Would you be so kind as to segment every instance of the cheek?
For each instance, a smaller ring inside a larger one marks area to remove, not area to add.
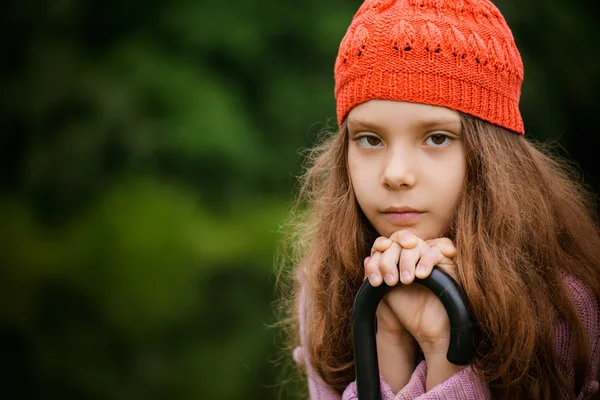
[[[361,192],[368,181],[368,174],[366,166],[362,163],[355,157],[354,158],[351,151],[348,157],[348,170],[351,182],[354,188],[355,192]]]
[[[355,197],[360,207],[368,214],[369,200],[373,197],[369,195],[373,192],[373,186],[377,181],[373,174],[372,168],[365,164],[357,162],[350,157],[348,158],[348,170]]]
[[[447,193],[455,197],[460,194],[464,183],[464,175],[459,171],[456,173],[451,175],[446,178],[445,182]]]
[[[442,198],[446,198],[448,202],[447,205],[450,213],[454,210],[455,206],[463,191],[466,173],[464,163],[458,162],[459,168],[449,168],[450,173],[446,174],[439,179],[439,188],[443,190],[440,191]]]
[[[355,171],[350,173],[350,177],[354,193],[355,196],[360,206],[362,207],[366,205],[365,202],[369,198],[365,194],[369,192],[367,185],[367,181],[363,175],[360,171]]]

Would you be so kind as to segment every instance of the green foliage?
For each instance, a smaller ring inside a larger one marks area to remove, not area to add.
[[[247,392],[265,391],[261,386],[267,384],[265,356],[272,352],[273,332],[265,326],[271,319],[268,306],[272,300],[271,260],[276,240],[277,223],[283,216],[281,202],[260,202],[242,207],[226,216],[211,215],[191,194],[147,180],[128,180],[121,182],[95,201],[78,220],[54,229],[39,226],[24,207],[15,202],[2,204],[2,264],[9,267],[2,270],[1,311],[3,323],[22,336],[27,346],[37,350],[27,358],[26,366],[37,394],[61,395],[57,384],[85,398],[98,395],[102,398],[196,398],[211,393],[211,398],[243,398]]]

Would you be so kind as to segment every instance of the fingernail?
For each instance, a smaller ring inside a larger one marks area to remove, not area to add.
[[[407,271],[403,271],[401,276],[401,280],[404,282],[408,281],[410,278],[410,273]]]
[[[381,283],[381,276],[378,274],[372,274],[369,279],[372,285],[377,285]]]
[[[394,276],[391,274],[386,274],[384,278],[386,283],[389,285],[395,284],[394,283]]]
[[[416,273],[421,276],[425,274],[426,272],[426,268],[422,266],[419,266],[417,269]]]

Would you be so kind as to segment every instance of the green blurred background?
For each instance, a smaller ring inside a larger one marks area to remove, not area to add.
[[[276,363],[282,336],[276,328],[272,303],[276,298],[273,256],[302,159],[298,150],[311,144],[323,128],[336,126],[332,71],[338,45],[360,1],[336,0],[207,2],[194,0],[144,1],[23,0],[0,5],[0,133],[0,398],[16,399],[274,399],[291,397],[278,386],[289,374]],[[561,152],[580,164],[584,180],[597,191],[600,103],[597,97],[600,82],[599,3],[595,0],[497,0],[497,4],[511,26],[524,59],[526,76],[521,105],[529,138],[558,141]]]

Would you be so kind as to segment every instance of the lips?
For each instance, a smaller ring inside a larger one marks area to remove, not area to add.
[[[413,224],[422,216],[424,212],[419,210],[414,209],[406,206],[400,207],[393,207],[387,208],[384,212],[385,217],[387,218],[389,222],[395,225],[409,225]]]
[[[414,209],[410,207],[406,206],[401,206],[397,207],[389,207],[383,211],[385,212],[383,213],[422,213],[422,211]]]

